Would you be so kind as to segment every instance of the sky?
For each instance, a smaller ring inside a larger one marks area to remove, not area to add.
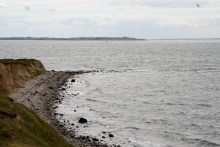
[[[0,37],[25,37],[29,36],[34,37],[125,37],[123,36],[148,39],[177,38],[220,38],[220,0],[0,0]],[[197,2],[200,6],[200,8],[197,7]]]

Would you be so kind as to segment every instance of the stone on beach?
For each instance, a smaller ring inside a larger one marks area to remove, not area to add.
[[[113,134],[109,134],[110,139],[111,138],[115,136]]]
[[[87,119],[84,118],[80,118],[78,122],[82,124],[87,123]]]

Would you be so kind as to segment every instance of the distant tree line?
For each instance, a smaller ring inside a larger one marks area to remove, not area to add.
[[[73,40],[78,41],[85,40],[85,41],[89,40],[93,40],[96,41],[94,40],[107,41],[112,41],[116,40],[114,41],[120,40],[124,41],[129,40],[144,40],[146,39],[141,39],[126,37],[84,37],[68,38],[58,38],[42,37],[1,37],[0,40],[64,40],[64,41],[66,40],[75,41]]]

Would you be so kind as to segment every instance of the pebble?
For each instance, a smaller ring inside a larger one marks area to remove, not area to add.
[[[111,138],[115,136],[113,134],[109,134],[110,139]]]

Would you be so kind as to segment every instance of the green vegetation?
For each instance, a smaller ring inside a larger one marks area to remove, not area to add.
[[[3,147],[58,147],[68,147],[72,146],[70,145],[61,137],[58,134],[54,129],[44,122],[33,112],[24,106],[20,104],[14,103],[12,99],[4,95],[0,94],[0,146]]]
[[[30,65],[33,61],[38,61],[34,59],[0,59],[0,63],[7,64],[15,63],[16,64]]]

